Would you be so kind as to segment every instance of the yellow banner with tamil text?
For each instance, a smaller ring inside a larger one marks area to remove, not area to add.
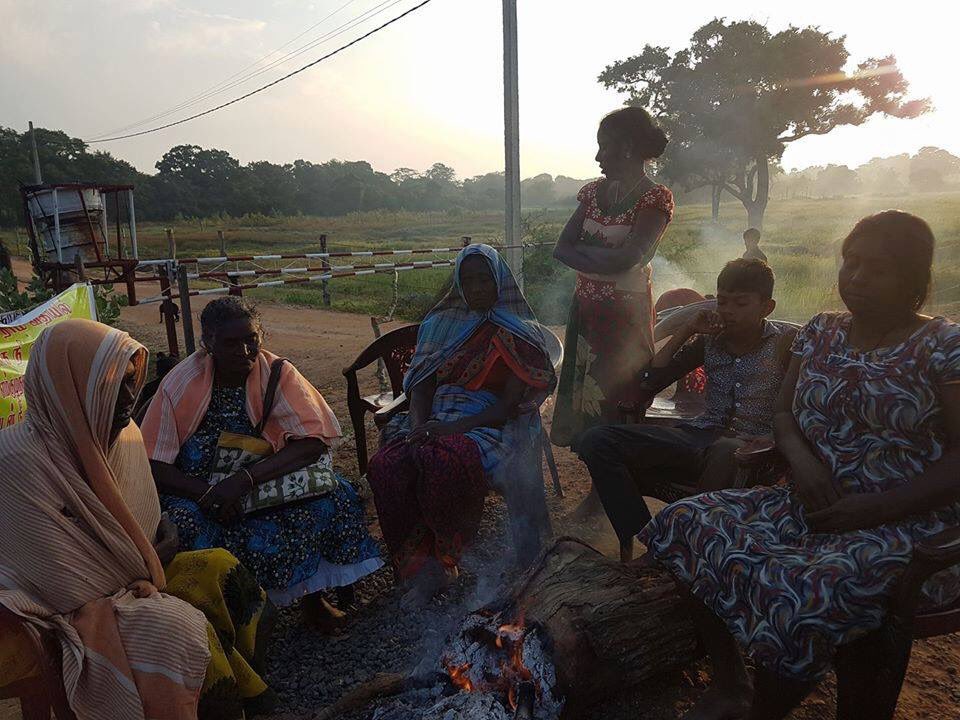
[[[69,318],[97,319],[95,299],[92,286],[84,283],[77,283],[55,297],[21,316],[0,324],[0,428],[8,427],[22,421],[26,407],[24,395],[24,377],[31,347],[44,329]]]

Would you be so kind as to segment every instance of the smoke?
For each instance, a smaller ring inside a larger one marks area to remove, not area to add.
[[[715,293],[716,277],[726,262],[742,256],[744,249],[742,238],[740,234],[714,224],[706,224],[693,231],[693,236],[686,239],[693,246],[680,254],[680,258],[676,260],[669,259],[666,252],[656,255],[651,263],[653,271],[652,277],[654,298],[667,291],[679,288],[688,288],[693,289],[705,295]]]

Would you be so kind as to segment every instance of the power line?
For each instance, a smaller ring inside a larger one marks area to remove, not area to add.
[[[245,73],[279,51],[285,48],[317,27],[357,0],[347,0],[347,2],[284,44],[272,50],[225,79],[189,97],[171,109],[130,124],[97,134],[93,137],[102,137],[127,130],[153,121],[170,114],[208,96],[208,92],[215,94],[223,89],[233,79]]]
[[[334,38],[372,18],[401,1],[402,0],[385,0],[317,38],[288,52],[261,68],[252,72],[246,72],[255,67],[261,62],[294,42],[357,0],[349,0],[344,5],[286,43],[260,58],[224,80],[186,99],[166,110],[133,123],[96,134],[94,140],[138,127],[163,118],[241,85],[258,76],[303,54],[309,50]]]
[[[207,110],[200,112],[183,119],[138,132],[118,136],[85,141],[89,144],[93,144],[125,139],[145,135],[182,124],[210,114],[242,101],[287,80],[357,44],[429,4],[433,0],[424,0],[406,11],[348,43],[325,55],[271,82],[257,88],[245,94]]]

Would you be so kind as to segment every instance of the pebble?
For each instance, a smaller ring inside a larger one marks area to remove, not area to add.
[[[350,622],[341,634],[333,638],[305,629],[300,620],[299,603],[280,610],[268,656],[267,683],[278,693],[280,705],[274,718],[286,720],[309,720],[320,710],[336,701],[352,688],[384,672],[436,671],[444,638],[458,626],[467,612],[478,581],[476,570],[501,559],[509,542],[503,502],[492,497],[486,507],[478,541],[464,559],[464,570],[458,583],[446,596],[413,613],[400,611],[391,571],[386,567],[360,581],[357,586],[357,606],[348,610]],[[441,686],[407,694],[412,701],[431,706],[444,691]],[[371,720],[377,707],[373,706],[361,712],[343,716],[337,720]],[[398,713],[394,708],[382,716],[383,720],[409,720],[416,715]]]

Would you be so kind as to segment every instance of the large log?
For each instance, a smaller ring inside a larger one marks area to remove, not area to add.
[[[379,717],[430,718],[444,716],[450,706],[459,702],[457,718],[489,718],[489,701],[507,703],[505,688],[518,688],[516,673],[496,675],[504,656],[511,654],[511,636],[523,644],[522,658],[540,693],[534,718],[553,717],[563,708],[563,718],[591,717],[590,708],[614,696],[633,691],[652,701],[663,685],[676,679],[676,670],[689,666],[697,656],[697,642],[683,592],[666,572],[638,561],[627,565],[608,558],[578,539],[562,537],[545,550],[527,573],[495,601],[467,615],[459,631],[450,637],[443,652],[425,670],[403,677],[381,677],[349,692],[341,701],[320,713],[319,718],[334,718],[372,702],[375,698],[400,693],[400,700],[379,710]],[[458,687],[467,687],[475,697],[447,698],[438,706],[415,708],[405,704],[405,689],[428,686],[449,673]],[[516,716],[507,708],[510,717],[523,717],[520,707]],[[525,630],[507,624],[518,622]],[[558,702],[547,701],[545,692]]]
[[[560,538],[543,554],[538,562],[513,591],[515,602],[524,610],[527,623],[536,623],[545,628],[553,646],[552,656],[560,688],[566,695],[568,713],[578,707],[585,707],[635,686],[690,665],[697,656],[697,641],[684,594],[667,572],[639,561],[626,565],[607,557],[575,538]]]

